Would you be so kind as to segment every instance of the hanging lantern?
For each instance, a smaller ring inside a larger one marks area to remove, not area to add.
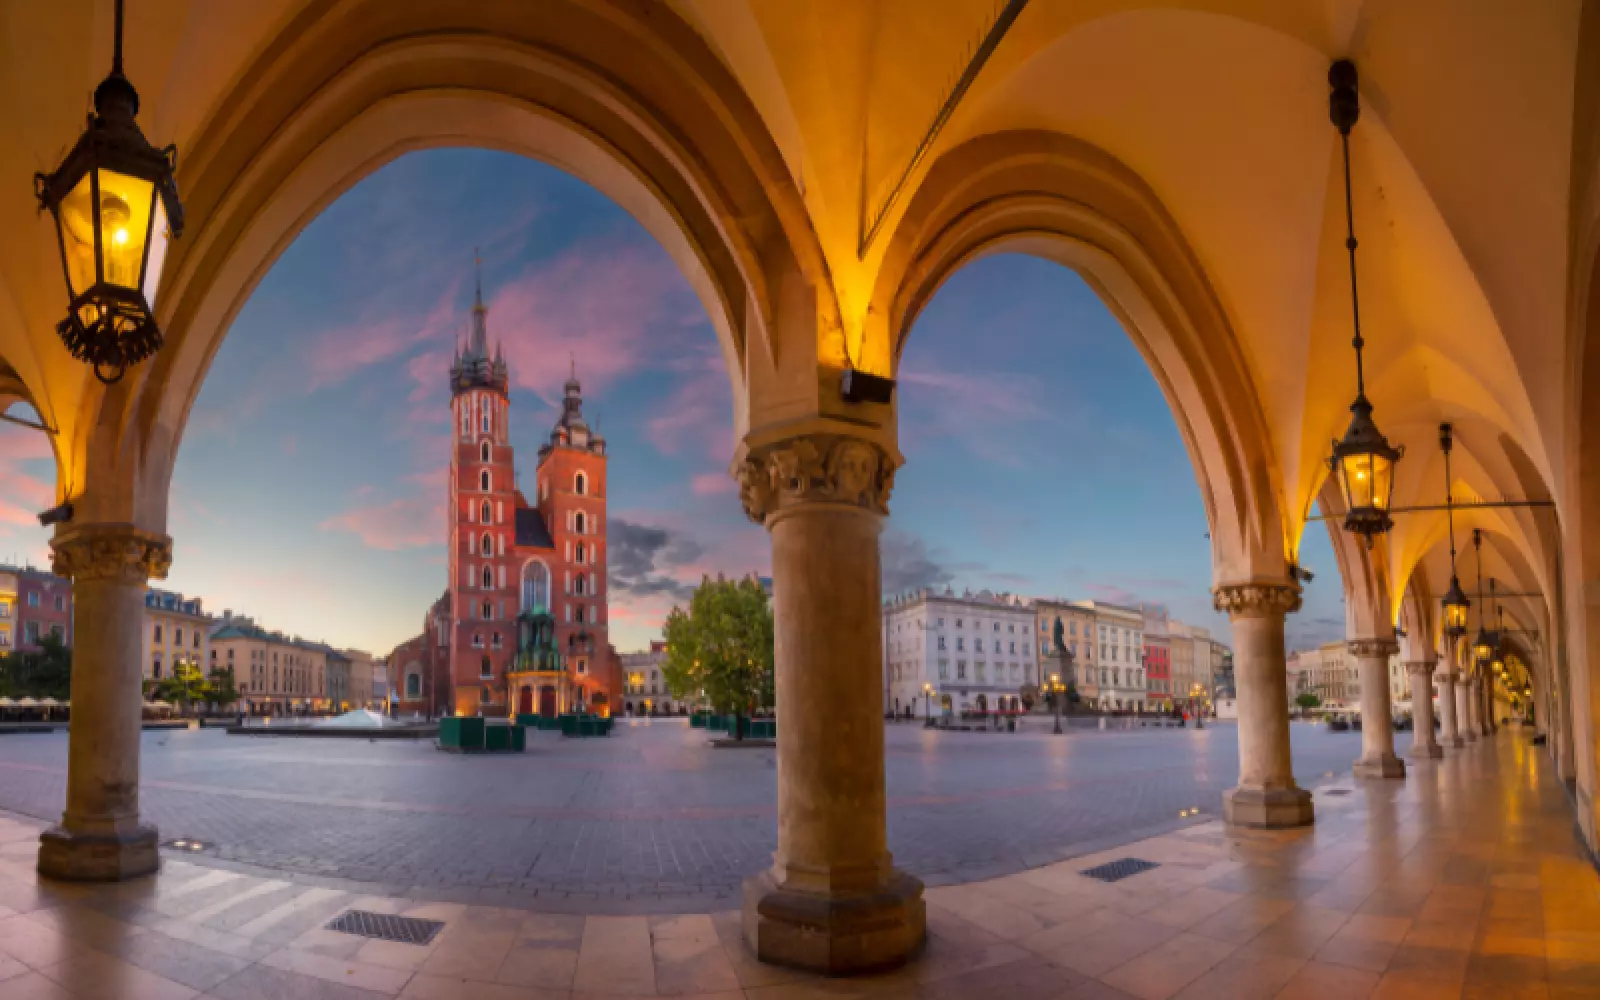
[[[1440,443],[1443,454],[1446,479],[1446,506],[1450,546],[1451,585],[1442,600],[1445,635],[1453,639],[1458,639],[1467,633],[1470,602],[1460,587],[1456,572],[1456,548],[1453,523],[1453,481],[1450,470],[1450,458],[1453,447],[1453,437],[1451,423],[1440,423]]]
[[[1345,529],[1364,536],[1370,544],[1374,535],[1385,532],[1393,525],[1390,514],[1393,486],[1393,468],[1404,452],[1390,444],[1372,419],[1372,405],[1365,395],[1362,356],[1364,341],[1361,334],[1356,274],[1356,252],[1358,244],[1354,234],[1349,151],[1349,132],[1360,116],[1356,66],[1348,60],[1339,60],[1330,68],[1330,119],[1340,132],[1344,171],[1347,227],[1346,247],[1349,255],[1357,394],[1350,407],[1352,419],[1343,439],[1333,442],[1329,466],[1337,479],[1346,504]]]
[[[74,358],[91,365],[97,377],[108,385],[120,379],[128,367],[148,358],[161,346],[162,337],[152,313],[169,237],[181,235],[184,214],[175,184],[176,148],[153,148],[136,124],[139,96],[122,71],[122,0],[115,0],[115,53],[111,73],[96,89],[87,128],[59,167],[52,174],[35,174],[35,192],[42,210],[49,210],[54,218],[69,296],[68,315],[57,324],[57,332]]]
[[[1456,639],[1467,634],[1468,628],[1468,616],[1470,608],[1470,602],[1460,587],[1459,582],[1453,574],[1450,588],[1445,595],[1442,601],[1444,616],[1444,630],[1446,635]]]

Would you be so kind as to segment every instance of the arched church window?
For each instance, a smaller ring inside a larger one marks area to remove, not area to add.
[[[584,473],[580,472],[576,474],[574,490],[576,494],[583,495],[586,491],[586,477]]]
[[[493,589],[493,575],[491,567],[485,566],[482,575],[482,584],[484,589]]]
[[[406,695],[408,699],[414,699],[420,696],[421,677],[419,673],[415,672],[408,672],[405,685]]]
[[[480,448],[480,455],[481,461],[486,463],[491,461],[491,447],[489,441],[482,441]]]
[[[583,542],[578,542],[576,549],[576,561],[580,564],[584,563],[585,559],[585,546]]]
[[[584,608],[581,604],[575,607],[574,617],[576,622],[581,623],[585,622]]]
[[[575,513],[574,523],[575,531],[580,534],[586,533],[586,520],[585,515],[582,511]]]
[[[549,594],[549,578],[548,571],[542,563],[533,560],[524,567],[522,578],[522,608],[526,611],[540,611],[548,608]]]
[[[490,534],[484,533],[481,540],[481,554],[485,556],[489,556],[493,555],[493,543]]]
[[[489,410],[486,405],[482,414],[481,425],[483,433],[489,433],[491,429],[491,420]]]
[[[486,655],[481,658],[480,671],[480,676],[487,678],[492,676],[492,663],[490,657]]]
[[[480,511],[480,521],[484,523],[490,523],[491,519],[491,508],[488,501],[484,501],[481,506]]]
[[[580,574],[574,582],[575,590],[574,592],[579,595],[584,594],[585,588],[585,582],[584,577]]]
[[[464,438],[470,434],[470,414],[464,402],[461,409],[461,432]]]
[[[482,491],[487,492],[491,489],[491,479],[489,471],[485,470],[480,473],[480,487]]]

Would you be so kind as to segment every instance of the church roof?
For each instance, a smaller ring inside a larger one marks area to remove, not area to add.
[[[515,544],[519,547],[554,549],[554,542],[540,511],[536,508],[519,506],[515,511]]]

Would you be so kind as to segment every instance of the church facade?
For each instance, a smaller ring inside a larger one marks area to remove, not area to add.
[[[450,366],[452,445],[447,487],[448,577],[445,591],[425,616],[423,633],[396,648],[389,657],[391,684],[401,713],[501,716],[608,710],[619,687],[617,655],[608,640],[606,561],[607,456],[605,439],[587,425],[575,366],[564,386],[560,415],[538,451],[531,497],[522,490],[510,433],[509,369],[497,344],[491,356],[481,286],[473,305],[470,335]]]

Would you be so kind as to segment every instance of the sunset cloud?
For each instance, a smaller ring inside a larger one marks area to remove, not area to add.
[[[322,531],[353,533],[368,548],[390,551],[434,545],[442,542],[445,513],[443,501],[411,497],[397,499],[381,504],[359,506],[324,520],[318,525]]]

